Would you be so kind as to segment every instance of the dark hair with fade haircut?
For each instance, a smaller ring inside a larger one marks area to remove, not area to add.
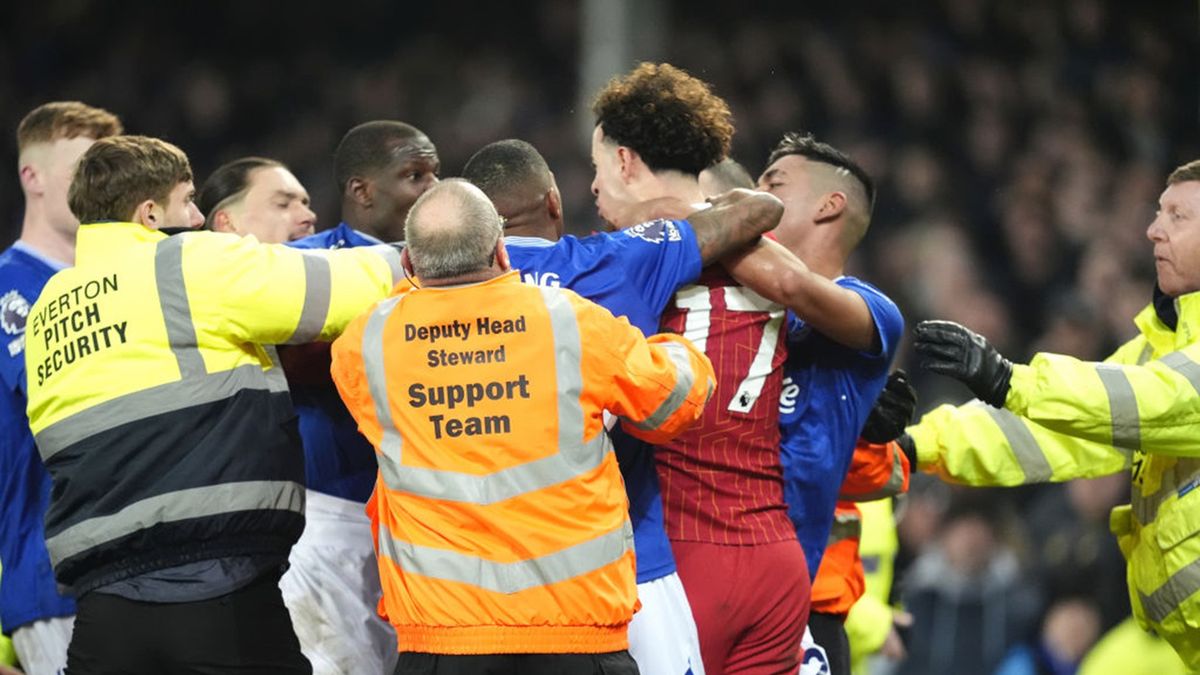
[[[212,172],[201,187],[196,201],[200,211],[206,215],[205,227],[211,229],[213,215],[222,207],[242,196],[249,188],[250,174],[257,169],[276,167],[286,168],[282,163],[271,159],[251,156],[237,159],[222,165]]]
[[[106,110],[88,105],[78,101],[57,101],[40,105],[28,113],[19,123],[17,131],[17,144],[19,154],[32,144],[82,137],[97,139],[123,134],[123,125],[117,116]]]
[[[422,131],[411,125],[402,122],[386,120],[376,120],[357,125],[348,131],[341,140],[335,152],[334,163],[335,180],[340,191],[344,192],[346,186],[351,178],[374,173],[388,166],[394,159],[391,149],[398,143],[419,137],[427,137]]]
[[[519,139],[506,139],[488,144],[475,153],[467,162],[462,171],[462,178],[477,186],[493,201],[498,197],[510,195],[513,190],[528,186],[542,187],[549,180],[550,170],[544,158],[532,144]]]
[[[811,133],[788,132],[771,152],[767,162],[768,168],[780,158],[790,155],[800,155],[811,161],[819,162],[845,170],[854,176],[863,187],[868,202],[866,206],[869,212],[873,210],[876,194],[874,182],[866,171],[843,152],[828,144],[816,140]]]
[[[1168,177],[1166,182],[1168,186],[1183,182],[1200,181],[1200,160],[1194,160],[1174,169]]]
[[[694,176],[724,158],[730,150],[734,129],[731,112],[725,101],[712,92],[708,84],[671,65],[643,62],[623,77],[613,78],[596,96],[592,110],[605,138],[635,150],[651,170],[677,170]]]
[[[193,176],[187,156],[177,147],[160,139],[142,136],[115,136],[98,140],[81,156],[68,192],[68,204],[73,214],[84,224],[107,220],[129,220],[139,204],[148,199],[166,205],[172,190],[181,183],[192,180]]]

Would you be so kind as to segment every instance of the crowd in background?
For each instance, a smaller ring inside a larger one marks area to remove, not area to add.
[[[1148,301],[1154,280],[1145,232],[1168,169],[1200,156],[1193,11],[1167,3],[1118,3],[1093,0],[866,2],[833,4],[771,3],[764,6],[668,1],[653,53],[634,56],[671,61],[710,82],[735,112],[734,156],[757,175],[774,140],[787,130],[809,129],[861,162],[880,184],[873,228],[847,272],[873,282],[898,301],[910,325],[933,317],[959,321],[984,334],[1006,355],[1022,361],[1041,350],[1100,360],[1135,330],[1129,319]],[[329,3],[307,10],[264,2],[196,6],[174,3],[18,3],[0,29],[0,127],[14,129],[22,114],[46,100],[76,98],[120,113],[129,131],[166,138],[188,151],[200,181],[222,161],[254,153],[286,162],[309,190],[322,227],[335,226],[340,201],[332,176],[332,150],[347,128],[368,119],[400,119],[422,128],[439,148],[444,175],[455,175],[478,147],[504,137],[521,137],[539,147],[556,173],[573,233],[584,234],[598,226],[589,186],[592,177],[576,99],[580,8],[578,2],[542,1],[525,3]],[[988,636],[977,657],[993,665],[1008,647],[1036,633],[1048,608],[1064,597],[1084,596],[1102,631],[1127,615],[1122,560],[1107,529],[1107,509],[1127,498],[1126,476],[1057,486],[989,492],[948,488],[935,479],[916,477],[902,523],[897,592],[918,617],[909,642],[914,663],[940,649],[962,649],[943,633],[947,626]],[[968,394],[949,380],[923,377],[903,352],[899,363],[915,375],[922,411]],[[0,184],[0,246],[16,238],[20,222],[20,189],[14,177]],[[0,144],[4,160],[15,166],[15,144]]]

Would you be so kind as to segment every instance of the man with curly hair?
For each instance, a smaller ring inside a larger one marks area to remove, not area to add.
[[[663,317],[663,327],[689,337],[713,362],[719,386],[699,424],[656,453],[667,531],[697,627],[704,667],[709,674],[797,672],[800,643],[809,610],[810,581],[804,556],[784,502],[780,461],[779,402],[785,351],[784,308],[741,284],[721,266],[711,266],[695,284],[681,288]],[[702,81],[671,65],[643,63],[625,76],[612,80],[598,95],[592,108],[597,121],[591,145],[596,174],[592,187],[600,214],[609,224],[620,225],[633,205],[669,197],[689,205],[704,202],[698,174],[727,157],[734,129],[728,105]],[[652,645],[639,644],[636,622],[656,618],[638,616],[631,628],[631,651],[662,648],[662,641]],[[724,261],[736,270],[742,256]]]

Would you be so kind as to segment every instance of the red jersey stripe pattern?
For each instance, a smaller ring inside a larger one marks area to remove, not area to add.
[[[658,449],[656,457],[662,493],[667,534],[671,540],[737,545],[758,545],[796,538],[783,497],[778,408],[786,350],[784,308],[735,283],[722,269],[706,271],[697,283],[680,289],[663,316],[663,330],[683,334],[712,360],[718,385],[699,422],[671,443]]]

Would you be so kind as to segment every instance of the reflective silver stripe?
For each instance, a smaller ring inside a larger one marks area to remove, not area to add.
[[[386,369],[384,365],[384,329],[389,316],[403,296],[386,299],[368,318],[363,335],[362,348],[368,387],[382,431],[380,470],[385,483],[391,490],[427,498],[478,504],[490,504],[570,480],[601,465],[613,448],[606,433],[600,432],[590,441],[584,442],[584,417],[581,399],[582,377],[581,371],[582,349],[578,324],[574,310],[561,290],[544,286],[541,291],[549,317],[554,341],[558,433],[556,454],[482,476],[443,470],[404,466],[402,460],[402,439],[391,415]]]
[[[1158,490],[1147,495],[1142,494],[1137,484],[1133,484],[1131,509],[1139,524],[1144,526],[1154,521],[1161,506],[1168,498],[1177,494],[1179,490],[1200,480],[1200,458],[1178,458],[1173,465],[1161,472]]]
[[[244,390],[271,390],[260,364],[247,364],[233,369],[166,383],[109,400],[81,411],[46,427],[34,436],[43,460],[47,461],[63,449],[106,430],[155,415],[222,400]]]
[[[1136,398],[1131,385],[1120,366],[1109,364],[1097,364],[1095,368],[1108,396],[1112,421],[1112,442],[1115,447],[1136,451],[1140,449],[1140,417],[1138,411]]]
[[[1017,416],[1005,409],[998,409],[981,402],[974,402],[987,412],[1003,433],[1025,475],[1026,482],[1047,482],[1052,478],[1053,472],[1044,452],[1033,435]]]
[[[331,294],[331,273],[329,261],[322,252],[304,252],[303,259],[305,278],[305,285],[304,301],[299,321],[293,334],[287,339],[286,344],[303,344],[315,341],[320,335],[328,316]]]
[[[562,582],[602,568],[619,560],[633,545],[633,530],[627,517],[621,527],[592,539],[546,555],[526,560],[504,563],[467,555],[453,551],[417,545],[393,538],[388,530],[381,523],[378,540],[381,554],[391,559],[405,572],[442,580],[467,584],[496,593],[512,594],[531,588]]]
[[[380,463],[382,469],[387,470],[400,467],[402,456],[402,441],[391,415],[385,366],[385,361],[383,332],[389,316],[404,296],[397,296],[384,299],[370,315],[364,328],[361,346],[368,389],[375,406],[376,417],[382,431],[381,450],[387,460]],[[389,481],[389,485],[396,489]]]
[[[638,428],[648,430],[656,430],[669,420],[671,416],[675,414],[686,401],[688,395],[694,385],[695,377],[690,360],[689,352],[686,346],[680,343],[671,341],[655,344],[664,349],[675,367],[675,383],[672,390],[668,396],[652,414],[643,421],[633,423]]]
[[[584,416],[581,399],[583,381],[582,370],[582,346],[577,317],[564,292],[558,288],[539,287],[550,321],[554,344],[559,455],[565,453],[572,462],[602,461],[604,455],[588,457],[596,452],[595,441],[584,445]],[[604,449],[609,449],[606,434],[601,431],[598,436]],[[561,480],[569,480],[574,474],[566,475],[570,464],[564,463],[562,467],[563,474]]]
[[[199,351],[195,328],[191,314],[182,265],[182,248],[186,237],[172,236],[162,240],[156,245],[155,266],[155,276],[162,314],[165,324],[170,346],[177,360],[181,376],[185,379],[206,374],[206,367]]]
[[[1200,364],[1197,363],[1184,353],[1180,351],[1176,351],[1168,354],[1159,360],[1159,362],[1183,376],[1191,384],[1198,394],[1200,394]]]
[[[1147,342],[1144,346],[1136,362],[1136,365],[1143,365],[1153,357],[1153,346]]]
[[[368,247],[372,250],[375,251],[383,257],[391,269],[393,286],[405,277],[401,263],[401,258],[400,251],[395,245],[389,244],[385,244]]]
[[[560,484],[601,465],[612,448],[607,433],[601,432],[596,438],[584,444],[576,443],[574,451],[568,449],[544,458],[481,476],[472,475],[443,470],[404,466],[389,460],[380,462],[381,474],[387,487],[392,490],[425,498],[459,502],[480,505],[492,504]]]
[[[264,372],[268,390],[276,393],[289,391],[286,376],[276,347],[272,345],[263,345],[263,349],[267,354],[273,366]]]
[[[159,524],[249,510],[282,510],[304,513],[304,486],[288,481],[247,481],[186,489],[163,494],[138,501],[111,515],[95,517],[78,523],[47,539],[46,543],[55,566],[68,558],[108,542]]]
[[[1139,591],[1139,597],[1147,618],[1156,623],[1162,622],[1194,594],[1200,591],[1200,558],[1179,570],[1170,577],[1168,581],[1148,596]]]
[[[892,470],[887,483],[878,489],[865,494],[849,496],[850,500],[860,502],[873,501],[898,494],[903,486],[904,480],[904,470],[902,458],[902,454],[898,449],[892,452],[893,457]]]
[[[843,540],[854,538],[856,539],[861,538],[862,524],[861,518],[858,515],[852,514],[843,515],[839,514],[835,514],[835,518],[830,530],[830,534],[827,541],[827,546],[831,546]]]

